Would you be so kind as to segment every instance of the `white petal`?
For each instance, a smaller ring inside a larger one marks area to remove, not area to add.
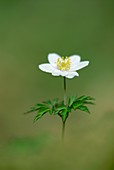
[[[76,76],[78,76],[80,75],[76,72],[69,72],[67,76],[64,76],[70,79]]]
[[[89,63],[89,61],[82,61],[84,62],[80,62],[77,66],[75,66],[74,70],[78,70],[83,68],[87,66]]]
[[[79,63],[81,58],[80,57],[79,55],[73,55],[68,57],[70,58],[70,59],[72,63]]]
[[[52,64],[40,64],[39,67],[39,69],[45,72],[52,73],[53,69],[54,68],[50,65]]]
[[[53,76],[60,76],[61,75],[61,71],[56,69],[54,69],[52,73]]]
[[[69,74],[68,73],[67,71],[63,71],[56,69],[54,69],[52,73],[53,76],[63,76],[63,77]]]
[[[71,66],[72,67],[73,67],[79,63],[81,58],[80,57],[79,55],[75,55],[68,57],[70,58]]]
[[[58,58],[62,59],[61,58],[58,54],[54,53],[50,53],[48,56],[48,60],[51,65],[56,68],[57,68],[56,62]]]
[[[61,71],[61,76],[67,76],[68,75],[68,71]]]

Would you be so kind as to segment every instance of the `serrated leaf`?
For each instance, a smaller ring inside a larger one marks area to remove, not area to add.
[[[49,111],[51,109],[47,108],[41,108],[38,112],[38,114],[42,114]]]
[[[43,116],[42,115],[38,115],[40,114],[36,115],[34,119],[34,123],[39,119]]]
[[[75,96],[71,96],[69,97],[68,106],[70,107],[72,105],[76,98]]]
[[[56,110],[54,113],[55,115],[59,114],[62,110]]]
[[[49,100],[42,102],[46,104],[48,105],[52,105],[51,101]]]
[[[63,103],[62,105],[56,106],[55,110],[55,114],[57,114],[63,110],[67,108]]]
[[[52,101],[49,100],[42,102],[46,104],[46,105],[50,110],[49,109],[49,114],[52,115],[54,111],[55,104],[57,103],[57,99],[55,99]]]
[[[81,105],[83,106],[79,106],[78,108],[79,110],[84,111],[90,113],[89,109],[85,106]]]
[[[96,100],[92,97],[90,96],[86,96],[84,95],[79,97],[78,96],[77,101],[79,100],[83,101],[88,100]]]
[[[47,106],[43,104],[39,104],[41,103],[37,104],[33,107],[31,107],[31,109],[29,111],[25,112],[25,114],[37,111],[38,110],[41,108],[47,108]]]
[[[64,123],[66,119],[67,119],[68,115],[67,109],[63,109],[60,114],[61,114],[62,120]]]
[[[95,105],[95,103],[88,101],[84,101],[84,104],[90,104]]]
[[[47,107],[46,106],[46,105],[42,103],[39,103],[34,106],[37,108]]]
[[[26,114],[37,111],[39,109],[37,108],[31,108],[30,110],[24,113],[25,114]]]
[[[52,106],[49,111],[49,114],[52,115],[54,111],[54,106]]]
[[[84,103],[81,101],[77,101],[73,103],[73,109],[75,110]]]
[[[59,111],[67,108],[65,107],[67,106],[60,106],[55,109],[58,111]]]
[[[38,112],[38,113],[35,117],[34,122],[35,122],[39,119],[46,113],[49,111],[49,108],[45,109],[47,108],[41,108]]]
[[[86,100],[94,100],[96,99],[90,96],[87,96]]]
[[[79,97],[78,96],[77,100],[85,100],[87,97],[84,95],[83,95]]]

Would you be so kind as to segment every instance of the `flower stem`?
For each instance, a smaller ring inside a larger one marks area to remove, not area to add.
[[[66,77],[64,77],[64,104],[65,106],[67,102],[66,99],[67,101],[66,96]]]
[[[66,90],[66,77],[64,77],[64,105],[68,104],[67,103]],[[62,127],[62,140],[64,140],[65,128],[65,122],[67,121],[61,121],[63,122]]]
[[[65,129],[65,122],[63,122],[62,127],[62,141],[64,141]]]

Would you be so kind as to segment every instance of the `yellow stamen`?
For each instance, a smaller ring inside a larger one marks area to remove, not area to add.
[[[66,71],[70,69],[71,61],[70,63],[70,58],[66,57],[65,57],[60,58],[62,59],[58,58],[56,63],[59,70]]]

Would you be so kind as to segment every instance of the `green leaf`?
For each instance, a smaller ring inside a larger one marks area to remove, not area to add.
[[[90,96],[87,96],[86,100],[94,100],[96,99]]]
[[[34,122],[35,122],[39,119],[46,113],[49,111],[49,107],[48,109],[44,108],[41,108],[38,112],[38,113],[35,117]]]
[[[77,101],[73,103],[73,109],[76,110],[79,106],[83,105],[83,102],[81,101]]]
[[[82,111],[84,111],[90,113],[89,109],[85,106],[79,106],[78,109]]]
[[[79,97],[78,96],[77,100],[84,100],[88,97],[84,95],[83,95]]]
[[[67,107],[67,112],[71,112],[72,107]]]
[[[38,115],[40,114],[36,115],[34,119],[34,123],[39,119],[43,116],[42,115]]]
[[[38,110],[38,108],[30,107],[32,108],[28,111],[23,114],[27,114]]]
[[[60,106],[55,109],[58,111],[59,111],[67,108],[65,107],[67,106]]]
[[[48,112],[51,116],[54,112],[54,114],[58,114],[62,119],[63,122],[66,121],[67,118],[72,109],[76,110],[77,109],[90,113],[88,109],[85,105],[86,104],[95,104],[91,101],[96,99],[93,98],[93,97],[82,95],[84,96],[81,96],[77,98],[75,96],[71,96],[69,97],[68,106],[64,105],[64,101],[58,102],[58,99],[44,101],[44,102],[36,104],[35,106],[30,108],[30,110],[25,113],[28,113],[38,111],[37,115],[35,116],[34,121],[35,122],[39,119],[46,113]]]
[[[49,114],[52,115],[53,113],[53,108],[54,110],[52,102],[49,100],[42,102],[45,103],[47,108],[49,109]]]
[[[42,103],[39,103],[34,106],[37,108],[45,107],[46,105]]]
[[[95,103],[88,101],[84,101],[84,104],[90,104],[95,105]]]
[[[70,108],[71,106],[75,100],[77,98],[75,96],[70,96],[69,98],[68,105]]]
[[[49,111],[51,109],[47,108],[41,108],[38,112],[38,114],[44,114],[44,113]]]
[[[66,106],[62,105],[64,106],[58,106],[55,110],[55,114],[57,114],[63,110],[66,109]]]
[[[37,104],[33,107],[31,107],[31,109],[29,111],[25,112],[25,114],[37,111],[38,110],[41,108],[49,108],[44,104],[39,104],[41,103]]]
[[[85,95],[78,97],[77,100],[84,100],[82,101],[89,100],[96,100],[92,97],[90,96],[86,96]]]
[[[49,114],[52,115],[54,111],[54,106],[52,106],[49,111]]]
[[[49,100],[42,102],[46,104],[46,105],[50,110],[49,109],[49,114],[52,115],[54,111],[54,108],[57,103],[57,99],[55,99],[52,101]]]
[[[57,104],[58,99],[54,99],[52,102],[52,105],[55,106],[56,102]]]
[[[49,100],[42,102],[48,105],[54,106],[57,102],[58,99],[55,99],[52,101]]]
[[[49,100],[42,102],[46,104],[48,105],[52,105],[51,101]]]
[[[62,120],[64,122],[65,122],[68,116],[68,114],[67,109],[63,109],[60,114],[61,114]]]

